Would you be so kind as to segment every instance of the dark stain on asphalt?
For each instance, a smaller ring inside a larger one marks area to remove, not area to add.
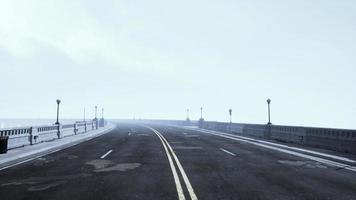
[[[32,186],[28,188],[28,191],[43,191],[48,189],[51,188],[67,183],[67,181],[56,181],[54,182],[53,182],[46,184]]]
[[[98,160],[93,160],[86,163],[88,165],[90,165],[94,167],[94,172],[102,172],[117,171],[126,172],[124,171],[132,170],[141,166],[141,164],[139,163],[122,163],[116,164],[109,160],[97,159]]]
[[[298,161],[292,160],[278,160],[279,163],[293,166],[309,168],[320,168],[324,169],[328,168],[324,165],[318,162],[312,161],[300,161],[296,160]]]
[[[92,176],[92,174],[85,173],[81,173],[81,174],[68,175],[64,176],[58,176],[38,177],[31,177],[26,179],[18,180],[12,180],[6,183],[1,184],[2,187],[8,186],[25,185],[32,185],[27,189],[30,191],[41,191],[58,186],[63,184],[70,180],[81,178],[84,178]]]

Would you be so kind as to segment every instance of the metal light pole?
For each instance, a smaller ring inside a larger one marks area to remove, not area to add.
[[[270,107],[271,99],[267,99],[268,107],[268,125],[269,125],[273,124],[271,122],[270,111]]]
[[[187,116],[186,120],[189,121],[190,119],[189,114],[190,116],[190,112],[188,108],[187,111]]]
[[[229,111],[230,119],[230,125],[232,122],[232,109],[230,107]]]
[[[95,106],[95,121],[97,118],[97,106]]]
[[[202,107],[200,108],[201,114],[201,118],[200,118],[202,121],[203,117],[203,108]]]
[[[104,119],[104,108],[102,108],[102,119]]]
[[[84,123],[86,119],[84,118],[86,118],[85,114],[86,116],[86,111],[84,106],[83,117],[83,118]]]
[[[55,124],[58,125],[59,125],[59,105],[61,102],[62,101],[58,99],[56,100],[57,106],[57,119]]]

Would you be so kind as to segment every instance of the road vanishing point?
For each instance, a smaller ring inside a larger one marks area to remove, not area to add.
[[[356,199],[356,164],[354,155],[347,154],[289,144],[246,138],[235,135],[189,127],[151,124],[117,123],[114,129],[103,135],[59,151],[4,169],[0,170],[0,200],[24,200],[73,199],[84,200],[113,199],[117,200],[136,199],[169,200],[190,200],[271,199]]]

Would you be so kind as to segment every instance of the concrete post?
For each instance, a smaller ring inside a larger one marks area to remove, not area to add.
[[[30,130],[30,139],[29,137],[30,141],[30,144],[33,145],[37,143],[37,139],[39,134],[38,132],[38,128],[36,127],[31,127]]]
[[[95,129],[98,129],[99,125],[99,120],[97,118],[95,121]]]
[[[74,125],[74,134],[76,135],[78,131],[78,124],[76,122]]]
[[[270,139],[271,137],[271,131],[272,125],[270,124],[266,124],[268,125],[265,125],[264,135],[264,139]]]
[[[62,138],[62,124],[58,124],[57,127],[57,133],[58,139]]]

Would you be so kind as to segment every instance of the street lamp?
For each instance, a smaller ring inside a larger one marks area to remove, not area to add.
[[[86,118],[85,114],[86,116],[86,111],[84,106],[83,117],[83,118],[84,123],[86,119],[84,118]]]
[[[229,111],[230,119],[230,123],[232,123],[232,109],[230,107]]]
[[[95,121],[97,118],[97,106],[95,106]]]
[[[203,108],[201,106],[200,110],[201,112],[201,116],[200,120],[203,120]]]
[[[268,107],[268,125],[271,125],[272,124],[270,118],[271,118],[270,115],[270,107],[271,99],[267,99]]]
[[[187,111],[187,116],[186,121],[190,121],[190,116],[189,118],[190,113],[189,109],[185,110]]]
[[[56,100],[57,106],[57,119],[55,124],[58,125],[59,125],[59,105],[61,102],[62,101],[58,99]]]
[[[102,119],[104,119],[104,108],[102,108]]]

